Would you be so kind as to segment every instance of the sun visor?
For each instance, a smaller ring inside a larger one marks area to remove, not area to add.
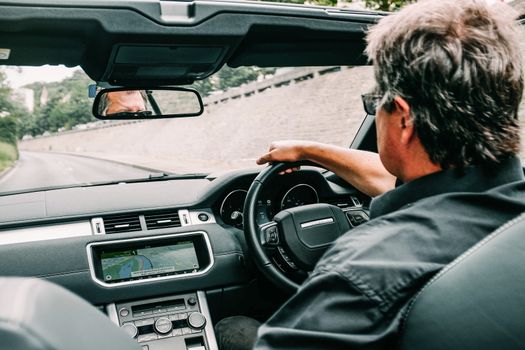
[[[220,46],[163,45],[134,45],[126,44],[115,47],[110,58],[110,62],[102,80],[107,81],[114,85],[139,84],[169,85],[176,84],[189,84],[198,79],[202,79],[213,73],[220,65],[226,52],[226,47]]]

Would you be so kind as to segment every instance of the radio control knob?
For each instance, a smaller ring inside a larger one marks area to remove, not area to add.
[[[122,325],[121,328],[133,338],[134,338],[137,336],[138,332],[138,330],[136,326],[132,323],[126,323]]]
[[[155,321],[154,326],[156,332],[163,335],[169,333],[172,329],[173,328],[172,321],[165,317],[161,317]]]
[[[195,312],[190,314],[188,318],[188,322],[189,326],[195,329],[200,329],[204,328],[206,324],[206,320],[205,316],[198,312]]]

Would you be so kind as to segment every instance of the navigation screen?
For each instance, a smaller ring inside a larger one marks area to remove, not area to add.
[[[195,272],[199,269],[199,265],[194,245],[192,241],[183,241],[170,245],[161,246],[155,247],[147,247],[107,252],[102,250],[101,257],[102,270],[104,281],[111,283],[112,282],[133,279],[138,279],[156,276],[171,275],[179,273],[191,272]]]

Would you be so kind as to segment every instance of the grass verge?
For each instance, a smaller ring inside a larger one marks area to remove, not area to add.
[[[0,141],[0,172],[1,172],[9,167],[17,160],[18,156],[18,152],[16,146],[15,146],[11,144]]]

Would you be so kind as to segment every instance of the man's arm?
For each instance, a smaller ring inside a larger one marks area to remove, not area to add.
[[[280,161],[293,162],[301,160],[308,160],[318,164],[333,172],[351,184],[360,191],[370,196],[377,196],[395,187],[396,178],[385,169],[380,160],[378,154],[371,152],[349,149],[332,145],[307,141],[278,141],[272,143],[268,152],[262,156],[257,161],[258,164],[264,164],[269,162]]]

